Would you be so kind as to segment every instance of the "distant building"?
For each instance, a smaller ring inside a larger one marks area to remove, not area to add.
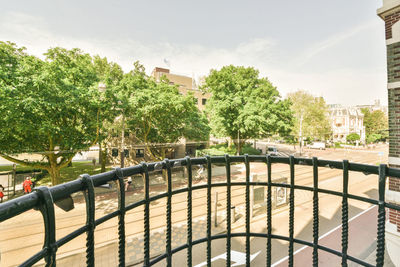
[[[380,104],[380,100],[378,99],[376,100],[375,100],[373,105],[357,105],[356,108],[360,109],[364,108],[368,108],[371,112],[378,110],[382,111],[383,112],[387,115],[388,113],[388,106],[384,106]]]
[[[346,142],[346,138],[349,134],[353,133],[357,133],[360,137],[360,141],[364,143],[365,141],[365,127],[363,124],[364,116],[359,108],[355,107],[345,107],[338,105],[330,105],[329,111],[332,128],[332,138],[334,142]]]
[[[207,102],[211,95],[210,93],[205,93],[199,90],[194,79],[190,77],[182,75],[170,73],[170,70],[165,68],[155,67],[150,76],[154,77],[158,83],[163,75],[169,80],[171,84],[178,85],[179,92],[184,95],[191,92],[196,100],[198,109],[203,111]]]

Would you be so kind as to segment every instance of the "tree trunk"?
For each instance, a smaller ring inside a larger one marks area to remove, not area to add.
[[[243,141],[241,140],[239,140],[238,149],[238,155],[240,155],[242,151]]]
[[[51,177],[51,181],[53,186],[59,184],[60,182],[60,167],[57,163],[57,158],[54,154],[50,154],[48,157],[49,164],[50,166],[49,173]]]
[[[102,166],[103,159],[102,156],[102,149],[101,140],[99,143],[99,155],[98,156],[99,160],[99,164]]]
[[[51,181],[53,186],[59,184],[60,182],[60,169],[58,168],[51,168],[50,172],[49,172],[51,177]]]
[[[107,148],[105,148],[104,151],[102,149],[100,153],[101,155],[101,172],[105,172],[106,170],[107,153]]]

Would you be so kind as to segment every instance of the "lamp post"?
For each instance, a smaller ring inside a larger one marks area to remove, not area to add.
[[[98,143],[99,145],[99,156],[98,154],[99,159],[99,163],[102,169],[101,171],[103,172],[106,170],[103,170],[103,155],[101,142],[100,138]],[[98,89],[100,93],[100,99],[102,102],[103,98],[103,95],[106,90],[106,84],[102,83],[99,83],[98,88]],[[100,136],[101,127],[99,130],[99,134]]]
[[[124,141],[125,129],[125,119],[123,109],[122,111],[122,129],[121,146],[121,155],[120,153],[121,159],[121,168],[124,168],[124,162],[125,154],[124,143],[125,139]]]
[[[122,113],[122,129],[121,138],[120,151],[121,149],[120,156],[120,167],[122,168],[124,167],[125,151],[124,152],[125,142],[124,138],[125,132],[125,122],[124,109],[121,107],[120,108],[120,109]],[[118,101],[118,103],[120,106],[122,106],[122,101]]]
[[[301,113],[300,122],[299,133],[300,149],[300,156],[302,155],[303,141],[302,130],[303,114],[304,113]]]

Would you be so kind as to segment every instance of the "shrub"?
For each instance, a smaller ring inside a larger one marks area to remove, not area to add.
[[[227,154],[232,155],[236,155],[236,146],[232,146],[230,149],[226,143],[224,144],[219,144],[211,146],[209,148],[196,151],[196,157],[205,156],[205,155],[216,156],[221,156]],[[258,149],[254,149],[250,144],[243,144],[241,154],[258,155],[262,154],[261,153]]]

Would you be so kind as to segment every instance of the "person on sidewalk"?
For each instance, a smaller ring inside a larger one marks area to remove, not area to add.
[[[32,188],[33,182],[32,184],[31,178],[29,175],[27,178],[26,176],[26,180],[23,183],[24,194],[27,194],[32,192]]]
[[[128,177],[127,181],[125,183],[125,191],[128,191],[129,187],[132,183],[132,178],[130,177]]]
[[[0,203],[4,202],[3,201],[4,193],[3,194],[4,188],[2,185],[3,184],[0,184]]]

